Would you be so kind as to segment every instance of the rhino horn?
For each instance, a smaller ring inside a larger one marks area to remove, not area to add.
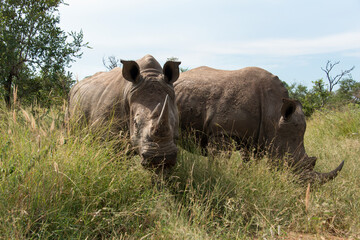
[[[157,123],[158,126],[167,126],[168,122],[169,111],[168,96],[167,94],[166,97],[159,117]]]
[[[315,182],[322,184],[323,184],[335,178],[342,169],[344,164],[344,161],[342,161],[338,167],[331,171],[327,173],[320,173],[315,171],[311,171],[306,177],[309,181],[314,183]]]
[[[159,116],[159,115],[161,111],[161,103],[158,103],[156,107],[154,109],[151,114],[151,118],[154,119]]]

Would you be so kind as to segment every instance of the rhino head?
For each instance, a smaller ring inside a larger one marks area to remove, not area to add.
[[[164,64],[162,71],[160,65],[157,68],[158,62],[155,63],[155,68],[147,68],[140,70],[139,64],[134,61],[126,61],[122,60],[123,68],[122,73],[124,78],[131,82],[131,86],[128,90],[126,95],[129,118],[129,126],[131,142],[133,146],[142,158],[142,165],[147,168],[157,168],[162,167],[166,168],[174,166],[176,162],[177,154],[176,140],[178,137],[178,112],[175,103],[175,96],[173,84],[179,77],[179,66],[180,62],[169,61]]]
[[[342,168],[344,164],[344,160],[336,169],[327,173],[320,173],[313,170],[315,166],[317,158],[315,157],[309,157],[306,153],[304,146],[304,136],[306,128],[306,123],[304,114],[302,110],[302,106],[299,101],[285,98],[283,101],[281,109],[281,117],[275,128],[277,129],[272,149],[272,155],[282,158],[287,154],[288,163],[294,170],[296,172],[300,174],[303,180],[307,181],[324,183],[336,177],[338,173]]]

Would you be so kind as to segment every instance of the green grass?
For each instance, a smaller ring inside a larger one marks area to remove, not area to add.
[[[317,171],[327,171],[337,166],[341,160],[345,160],[344,168],[338,177],[333,181],[321,186],[311,186],[308,204],[306,204],[306,186],[298,184],[294,175],[289,170],[272,170],[266,159],[243,164],[240,154],[235,152],[229,159],[220,155],[212,159],[196,154],[199,150],[188,152],[180,148],[178,163],[171,172],[163,176],[144,169],[141,165],[139,156],[128,154],[129,144],[127,139],[121,138],[104,141],[86,129],[64,127],[64,108],[41,109],[37,107],[9,110],[0,102],[0,239],[200,239],[286,239],[287,234],[292,232],[309,234],[313,236],[334,236],[360,238],[360,170],[358,163],[360,152],[360,109],[352,106],[343,109],[316,113],[309,119],[305,140],[305,146],[309,155],[318,156]]]

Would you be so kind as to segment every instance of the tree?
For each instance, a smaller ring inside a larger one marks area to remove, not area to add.
[[[318,79],[320,80],[312,81],[314,85],[310,92],[313,96],[314,100],[314,104],[317,106],[314,108],[318,109],[324,107],[329,98],[331,94],[331,92],[327,90],[327,89],[323,80],[324,79]]]
[[[336,92],[336,97],[341,100],[344,101],[351,101],[356,103],[360,100],[358,94],[359,96],[360,90],[360,82],[356,82],[356,81],[350,78],[346,79],[344,79],[339,82],[340,84],[339,88]]]
[[[307,87],[301,84],[293,83],[290,85],[289,85],[285,82],[283,82],[284,85],[287,89],[289,93],[289,96],[290,98],[300,100],[298,101],[302,102],[304,101],[307,94],[308,94],[308,90]]]
[[[34,94],[36,95],[40,88],[48,94],[52,93],[65,94],[72,84],[71,75],[64,70],[76,59],[82,56],[81,47],[87,47],[88,43],[83,44],[83,34],[80,30],[79,34],[75,32],[66,33],[58,26],[60,19],[58,8],[60,4],[64,4],[64,0],[0,0],[0,86],[3,90],[4,97],[7,105],[10,106],[10,101],[12,89],[15,84],[19,90],[19,97],[24,97]],[[46,86],[49,88],[42,88]]]
[[[284,85],[287,89],[289,93],[289,97],[298,100],[302,103],[303,111],[306,116],[310,116],[316,110],[323,108],[328,100],[330,94],[327,89],[323,80],[319,78],[319,80],[311,82],[314,84],[310,90],[305,86],[301,84],[294,83],[290,85],[284,83]]]
[[[321,68],[325,73],[328,81],[329,83],[329,92],[331,93],[333,90],[334,86],[338,84],[342,79],[344,76],[349,75],[352,70],[354,70],[355,66],[349,69],[344,71],[342,69],[341,73],[336,75],[334,78],[330,73],[334,67],[340,63],[340,61],[333,63],[330,61],[328,61],[325,68]]]
[[[103,60],[103,64],[106,68],[107,70],[111,70],[116,67],[120,67],[121,66],[121,62],[120,59],[116,59],[116,57],[112,55],[108,57],[107,62],[104,57]]]
[[[355,102],[360,104],[360,89],[358,89],[354,94],[354,100]]]
[[[342,71],[334,77],[331,74],[332,69],[341,62],[332,63],[331,61],[328,61],[325,68],[320,68],[326,73],[327,79],[329,84],[326,84],[323,79],[312,81],[313,85],[311,89],[309,89],[305,86],[301,84],[294,83],[290,85],[285,82],[283,82],[289,93],[290,98],[298,99],[302,104],[304,113],[306,116],[310,116],[314,111],[328,107],[337,107],[350,102],[356,103],[360,103],[360,83],[352,79],[350,73],[355,67],[354,66],[348,70]],[[334,91],[334,86],[339,85],[339,89],[336,91]],[[348,76],[348,79],[343,77]]]

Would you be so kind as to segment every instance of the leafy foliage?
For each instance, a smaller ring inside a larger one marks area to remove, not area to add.
[[[325,83],[323,79],[321,79],[311,82],[314,84],[310,90],[305,86],[301,84],[294,83],[290,85],[283,81],[284,86],[288,89],[289,95],[290,97],[298,100],[302,103],[304,112],[306,116],[310,116],[317,110],[318,110],[330,107],[337,107],[351,103],[360,104],[360,82],[356,82],[349,73],[356,67],[354,66],[346,71],[342,70],[340,74],[333,76],[331,72],[335,66],[341,63],[338,61],[334,63],[328,61],[325,68],[321,68],[325,73],[328,84]],[[339,85],[338,90],[334,91],[334,86]],[[349,76],[346,79],[345,76]]]
[[[0,0],[0,77],[0,84],[1,92],[4,96],[6,103],[10,106],[10,98],[13,86],[18,86],[18,92],[19,98],[27,102],[37,101],[44,104],[53,101],[53,97],[65,97],[72,83],[71,75],[64,70],[76,59],[81,57],[81,48],[88,45],[83,43],[83,33],[72,32],[67,34],[58,26],[60,19],[58,8],[60,4],[63,4],[63,0]]]
[[[288,89],[289,95],[290,97],[298,100],[302,103],[304,112],[306,116],[310,116],[317,110],[323,109],[327,107],[334,107],[344,105],[351,103],[360,104],[360,100],[357,96],[360,91],[360,83],[352,79],[344,79],[339,81],[339,86],[338,90],[331,92],[330,91],[325,83],[322,79],[318,79],[320,80],[313,81],[313,85],[310,90],[305,86],[301,84],[294,83],[290,85],[283,81],[285,87]]]
[[[356,103],[360,103],[360,99],[359,95],[360,91],[360,82],[356,82],[355,80],[348,78],[350,79],[345,79],[340,81],[340,86],[336,93],[337,97],[338,98],[343,101],[352,101]]]

